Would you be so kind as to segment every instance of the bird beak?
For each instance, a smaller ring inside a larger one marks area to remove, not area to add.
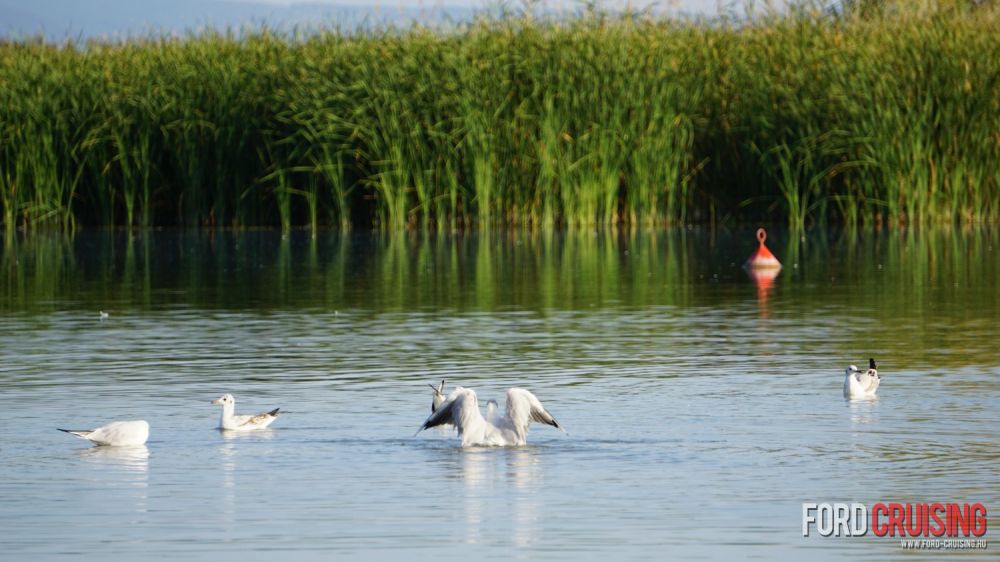
[[[221,399],[216,399],[211,402],[211,404],[216,405],[220,405],[222,404]]]

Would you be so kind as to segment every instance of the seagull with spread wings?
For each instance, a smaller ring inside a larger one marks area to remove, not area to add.
[[[480,411],[476,391],[458,386],[453,390],[424,423],[418,431],[450,423],[457,429],[463,447],[474,446],[519,446],[525,444],[529,425],[532,421],[547,424],[562,430],[561,426],[545,408],[535,395],[527,390],[519,388],[510,388],[506,394],[506,413],[501,417],[494,404],[489,410],[489,417],[485,419]]]

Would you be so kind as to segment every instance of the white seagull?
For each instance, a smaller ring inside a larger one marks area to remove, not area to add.
[[[87,430],[76,430],[58,429],[62,431],[89,440],[98,445],[111,446],[137,446],[145,444],[148,439],[149,431],[149,424],[143,420],[136,420],[132,421],[115,421],[95,429]]]
[[[850,365],[845,371],[844,392],[845,399],[866,399],[875,398],[877,389],[880,383],[880,376],[878,373],[875,360],[870,358],[869,363],[869,369],[863,373],[854,365]]]
[[[279,414],[280,407],[268,412],[254,415],[235,415],[235,399],[232,394],[227,393],[212,402],[212,404],[223,406],[222,411],[219,428],[224,430],[247,431],[267,428],[276,418]]]
[[[525,444],[530,422],[534,421],[551,425],[562,430],[558,423],[531,392],[520,388],[510,388],[506,394],[506,413],[502,418],[496,410],[495,401],[488,409],[488,418],[484,418],[479,409],[476,391],[458,386],[450,393],[446,399],[424,423],[418,431],[445,424],[452,424],[457,428],[462,447],[475,446],[519,446]]]
[[[446,398],[443,392],[445,381],[444,378],[439,385],[435,387],[433,384],[427,383],[433,390],[433,396],[432,401],[431,412],[434,413],[440,405],[444,402]]]
[[[432,414],[437,411],[441,404],[446,400],[446,396],[443,392],[446,380],[442,379],[439,385],[435,386],[429,383],[427,384],[433,389],[433,393],[431,409]],[[443,430],[449,430],[452,428],[451,424],[446,423],[439,426]]]

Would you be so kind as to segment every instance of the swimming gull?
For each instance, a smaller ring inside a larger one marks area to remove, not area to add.
[[[501,418],[494,405],[488,408],[488,418],[484,418],[479,409],[476,391],[458,386],[454,389],[437,409],[424,423],[418,431],[450,423],[456,427],[463,447],[474,446],[519,446],[525,444],[529,425],[532,421],[548,424],[561,430],[563,429],[537,398],[527,390],[519,388],[510,388],[506,394],[506,412]]]
[[[254,415],[235,415],[235,399],[232,394],[227,393],[212,402],[212,404],[223,406],[222,411],[219,428],[225,430],[245,431],[263,429],[269,426],[276,418],[279,414],[280,407],[268,412]]]
[[[870,358],[869,363],[869,369],[863,373],[854,365],[850,365],[845,371],[844,392],[845,399],[866,399],[875,398],[877,389],[880,383],[880,376],[878,373],[875,360]]]
[[[143,420],[135,420],[131,421],[115,421],[92,430],[76,430],[58,429],[62,431],[89,440],[98,445],[111,446],[136,446],[145,444],[149,434],[149,424]]]

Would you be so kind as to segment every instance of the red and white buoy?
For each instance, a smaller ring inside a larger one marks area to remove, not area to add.
[[[759,242],[759,246],[755,253],[745,262],[745,267],[752,270],[769,269],[774,269],[776,270],[782,268],[781,264],[768,248],[765,246],[766,232],[763,228],[758,228],[756,235]]]

